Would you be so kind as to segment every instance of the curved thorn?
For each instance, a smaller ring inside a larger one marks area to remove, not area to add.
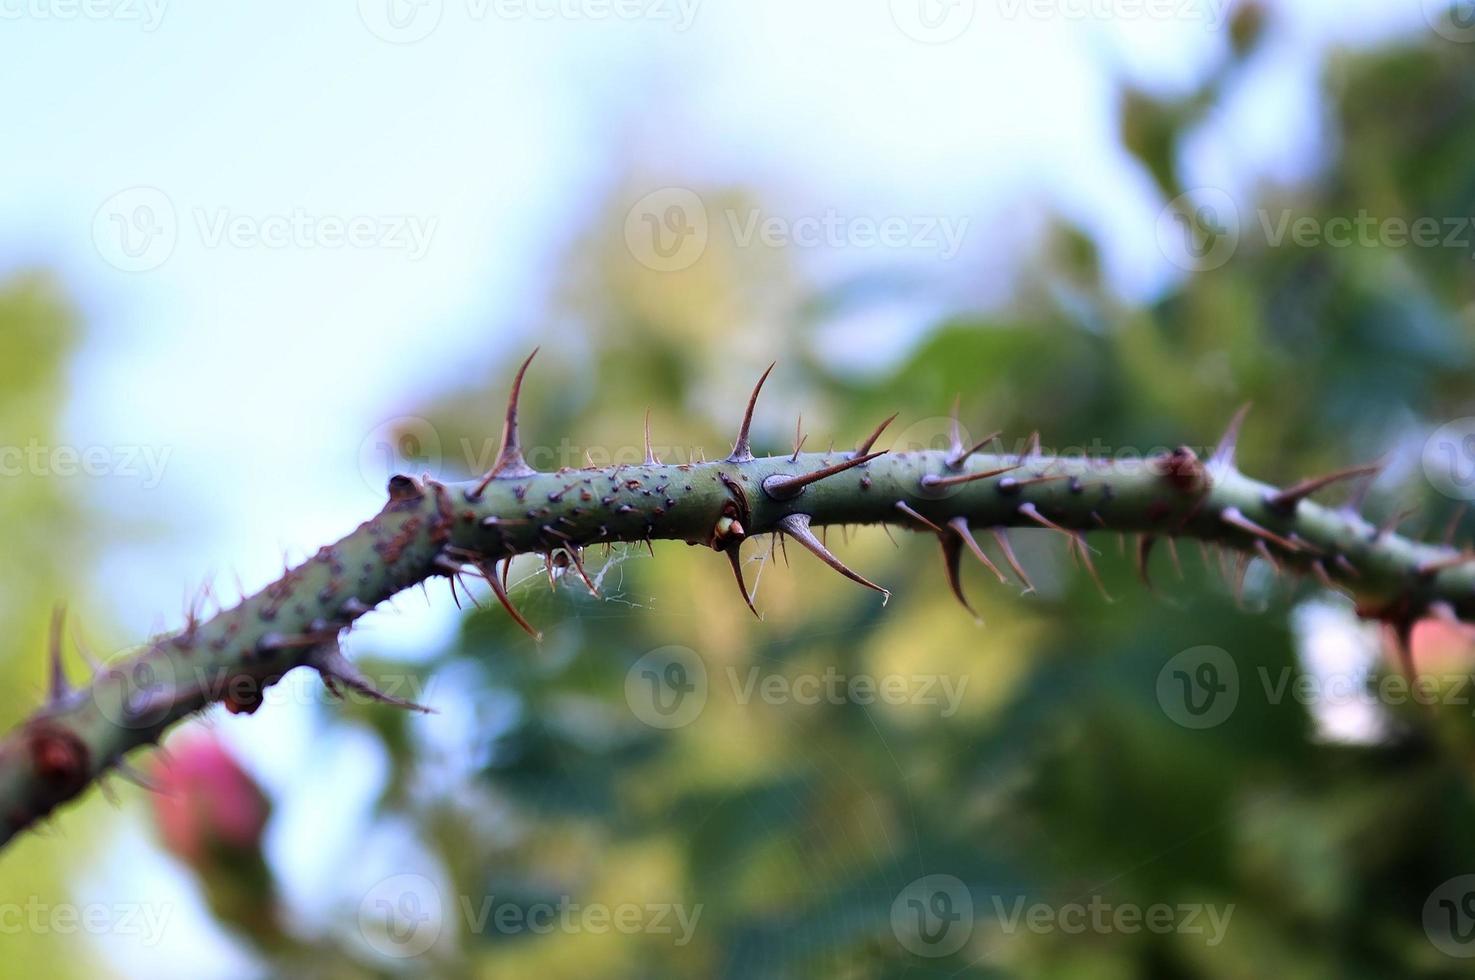
[[[316,669],[327,685],[336,693],[336,685],[341,685],[379,702],[424,713],[435,713],[433,708],[391,695],[379,689],[351,662],[341,652],[336,645],[325,645],[314,652],[307,660],[308,665]]]
[[[1031,434],[1017,460],[1018,464],[1022,465],[1039,454],[1040,450],[1040,435],[1038,430],[1034,430]]]
[[[655,456],[652,446],[650,423],[650,409],[647,408],[644,419],[644,461],[645,465],[659,465],[661,461]]]
[[[900,415],[898,411],[882,421],[873,432],[859,443],[853,454],[857,456],[862,456],[868,453],[887,427]]]
[[[959,602],[978,623],[982,624],[982,619],[968,601],[962,587],[960,569],[962,542],[956,534],[940,533],[939,540],[943,554],[946,574],[950,588]]]
[[[470,494],[472,500],[478,499],[493,479],[525,477],[535,473],[527,464],[522,454],[518,429],[518,406],[521,388],[526,371],[540,349],[536,347],[519,368],[512,386],[505,415],[501,448],[496,462]]]
[[[903,501],[897,501],[894,506],[909,517],[926,526],[927,528],[940,535],[946,535],[944,529],[930,520]]]
[[[851,570],[832,554],[811,531],[809,514],[795,513],[781,519],[778,523],[783,529],[833,569],[856,583],[880,593],[889,601],[890,591],[868,580]]]
[[[1265,499],[1268,506],[1280,510],[1293,510],[1300,501],[1326,486],[1339,481],[1379,473],[1383,467],[1383,463],[1378,463],[1349,467],[1317,477],[1306,479],[1282,490],[1268,493]]]
[[[996,430],[977,442],[973,446],[966,449],[959,448],[950,454],[946,461],[946,465],[950,468],[956,468],[969,458],[995,439],[1002,435],[1002,430]]]
[[[147,791],[164,795],[164,791],[157,782],[130,764],[120,758],[113,761],[112,768],[121,778]]]
[[[762,387],[777,363],[773,361],[760,377],[749,398],[740,428],[737,440],[731,453],[727,459],[730,462],[741,462],[753,459],[749,440],[751,423],[757,400]]]
[[[1140,536],[1138,541],[1137,556],[1137,566],[1139,577],[1149,592],[1155,593],[1156,591],[1151,581],[1149,571],[1149,560],[1151,552],[1157,541],[1157,537],[1149,534]]]
[[[723,550],[730,563],[738,586],[746,604],[755,617],[761,621],[762,617],[755,608],[753,601],[745,582],[741,566],[741,560],[739,555],[741,540],[739,540]]]
[[[962,453],[963,447],[960,418],[960,410],[961,394],[956,394],[954,400],[950,417],[949,442],[950,440],[949,456]]]
[[[949,521],[948,525],[979,561],[988,569],[995,574],[1001,584],[1007,584],[1007,578],[1003,573],[989,558],[979,545],[971,533],[966,518],[960,516]]]
[[[990,470],[945,477],[927,474],[921,477],[920,484],[925,488],[930,488],[958,485],[993,477],[1019,469],[1023,464],[1017,463]],[[1023,482],[1016,481],[1016,485],[1024,485]],[[1050,477],[1050,480],[1058,477]]]
[[[1225,431],[1209,460],[1208,467],[1211,472],[1221,468],[1233,468],[1236,454],[1238,440],[1242,426],[1252,403],[1247,401],[1235,412],[1227,426]]]
[[[991,532],[1011,569],[1025,587],[1026,594],[1036,591],[1034,586],[1018,559],[1013,549],[1005,529],[1001,527],[993,527]]]
[[[1315,576],[1322,585],[1328,589],[1334,591],[1339,590],[1339,586],[1330,576],[1323,562],[1319,559],[1316,559],[1311,562],[1311,567]]]
[[[1246,517],[1236,507],[1227,507],[1220,514],[1220,520],[1238,529],[1284,548],[1291,552],[1298,552],[1302,550],[1301,546],[1294,542],[1263,527]]]
[[[65,605],[58,604],[54,607],[50,623],[48,658],[49,662],[48,695],[50,703],[54,705],[66,699],[72,692],[72,687],[67,677],[63,660],[63,635],[65,620]]]
[[[498,599],[515,621],[537,642],[542,642],[542,634],[533,628],[511,602],[508,596],[505,577],[510,564],[510,558],[504,563],[502,575],[500,579],[495,568],[481,561],[475,562],[475,567],[487,582]]]
[[[810,473],[794,476],[775,474],[765,479],[761,485],[763,490],[773,499],[788,499],[810,484],[817,482],[886,454],[885,450],[866,455],[854,457]]]
[[[1443,545],[1449,546],[1453,540],[1457,530],[1466,513],[1468,503],[1462,501],[1455,508],[1442,534],[1441,541]]]
[[[602,598],[598,589],[585,570],[582,559],[581,549],[571,547],[565,549],[578,574],[592,595],[596,598]]]
[[[1426,576],[1435,574],[1444,570],[1462,566],[1475,561],[1475,552],[1464,552],[1424,562],[1417,566],[1418,574]]]

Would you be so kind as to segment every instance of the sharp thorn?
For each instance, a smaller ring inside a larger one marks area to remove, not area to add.
[[[852,455],[859,456],[866,455],[871,449],[887,427],[898,417],[899,412],[893,414],[881,422],[871,434],[860,442]]]
[[[991,531],[1007,563],[1023,585],[1025,594],[1034,592],[1035,588],[1018,559],[1013,549],[1005,529],[1001,527],[994,527]]]
[[[472,500],[478,499],[493,479],[502,478],[519,478],[533,475],[534,471],[528,466],[522,455],[518,427],[518,406],[521,388],[526,371],[540,348],[535,348],[518,370],[511,389],[505,415],[501,447],[497,461],[469,495]]]
[[[764,383],[775,366],[776,362],[770,364],[758,381],[753,390],[748,401],[737,439],[727,461],[732,462],[740,462],[752,460],[753,456],[750,445],[750,431],[752,419],[758,397]]]
[[[957,485],[994,477],[1019,469],[1023,464],[1015,464],[989,470],[946,477],[929,474],[923,475],[920,480],[921,486],[928,489]],[[1016,485],[1024,485],[1024,481],[1016,481]]]
[[[747,606],[756,618],[763,619],[756,609],[751,596],[745,582],[741,566],[740,551],[741,540],[737,540],[723,550],[729,561],[741,594]]]
[[[788,499],[796,495],[809,485],[857,466],[862,465],[886,453],[882,451],[854,457],[810,473],[794,476],[775,474],[768,477],[761,484],[763,490],[774,499]]]
[[[1149,573],[1149,562],[1150,554],[1158,539],[1153,535],[1141,535],[1138,540],[1137,557],[1137,566],[1139,577],[1149,592],[1155,592]]]
[[[1301,500],[1330,484],[1343,480],[1376,474],[1381,471],[1383,463],[1375,463],[1349,467],[1317,477],[1309,478],[1277,492],[1267,494],[1266,503],[1274,509],[1286,511],[1294,510]]]
[[[120,777],[147,791],[163,795],[163,790],[157,782],[130,764],[119,758],[114,761],[112,768]]]
[[[656,456],[653,451],[651,435],[650,420],[650,409],[647,408],[644,419],[644,461],[645,465],[659,465],[661,461]]]
[[[66,675],[63,657],[63,639],[65,620],[65,605],[57,604],[53,609],[50,623],[48,660],[49,658],[48,703],[54,705],[61,703],[71,694],[73,689]]]
[[[961,581],[960,566],[962,543],[960,537],[955,534],[941,533],[939,539],[943,554],[946,574],[950,588],[959,602],[978,623],[982,625],[982,619],[968,601],[964,592]]]
[[[1035,457],[1040,452],[1040,435],[1037,429],[1032,432],[1018,458],[1017,462],[1022,465]]]
[[[500,579],[494,566],[489,566],[483,562],[476,562],[476,568],[489,584],[493,592],[507,611],[517,623],[522,628],[537,642],[542,642],[542,634],[534,629],[510,601],[505,582],[505,578],[511,559],[509,558],[504,561],[502,577]]]
[[[801,450],[806,439],[807,435],[802,432],[802,413],[796,418],[796,423],[793,452],[790,458],[790,463],[797,463]]]
[[[995,565],[981,548],[972,534],[967,522],[966,518],[960,516],[949,521],[948,525],[958,537],[969,549],[974,556],[988,569],[995,574],[1001,584],[1007,584],[1007,578],[1001,570]]]
[[[929,529],[940,535],[946,535],[944,529],[921,514],[903,501],[897,501],[894,506],[904,514],[924,525]]]
[[[1252,403],[1246,402],[1234,414],[1209,460],[1208,467],[1212,476],[1216,476],[1221,468],[1233,468],[1235,461],[1238,441],[1243,424]]]
[[[1243,515],[1236,507],[1227,507],[1220,514],[1220,518],[1223,522],[1252,535],[1275,544],[1291,552],[1298,552],[1303,550],[1301,546],[1294,542],[1261,526]]]
[[[890,592],[851,570],[829,551],[810,529],[810,516],[797,512],[781,519],[778,523],[783,529],[833,569],[856,583],[880,593],[889,601]]]
[[[1062,533],[1074,539],[1075,533],[1044,516],[1032,502],[1025,501],[1017,509],[1019,513],[1042,526]]]
[[[1424,562],[1417,566],[1418,574],[1426,576],[1433,575],[1444,570],[1458,567],[1475,562],[1475,552],[1464,552]]]
[[[946,461],[946,465],[950,468],[955,468],[959,466],[969,458],[1002,434],[1002,430],[996,430],[977,442],[972,446],[966,449],[961,448],[950,454]]]
[[[1361,578],[1361,573],[1353,563],[1343,554],[1339,553],[1332,558],[1337,567],[1350,576],[1356,578]]]
[[[961,454],[964,449],[960,418],[960,412],[961,394],[956,394],[950,415],[949,438],[949,456]]]
[[[1176,541],[1176,539],[1170,536],[1166,539],[1171,560],[1174,566],[1176,575],[1179,580],[1183,580],[1185,576]]]
[[[571,547],[566,550],[575,569],[591,594],[596,598],[602,598],[598,589],[587,573],[582,560],[581,549]]]
[[[433,708],[391,695],[381,690],[341,653],[336,644],[321,648],[307,659],[308,664],[315,669],[334,693],[339,684],[375,701],[423,713],[435,713]]]
[[[1271,551],[1266,543],[1262,540],[1257,539],[1254,545],[1256,554],[1267,563],[1278,577],[1281,571],[1281,566]]]
[[[1442,534],[1441,541],[1445,546],[1449,546],[1453,540],[1467,509],[1469,503],[1461,501],[1455,508]]]

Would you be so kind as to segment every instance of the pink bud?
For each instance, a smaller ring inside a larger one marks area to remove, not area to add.
[[[216,853],[257,850],[269,813],[269,803],[261,790],[215,737],[206,733],[195,733],[170,742],[168,761],[161,760],[152,773],[161,791],[152,796],[156,821],[167,850],[196,867]]]

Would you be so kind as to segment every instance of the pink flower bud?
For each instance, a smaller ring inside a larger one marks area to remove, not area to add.
[[[216,854],[257,850],[269,813],[269,802],[256,784],[212,734],[194,733],[170,742],[168,761],[161,760],[153,774],[161,792],[152,795],[156,821],[167,850],[194,866],[200,865]]]

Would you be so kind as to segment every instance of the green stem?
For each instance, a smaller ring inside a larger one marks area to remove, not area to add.
[[[812,526],[889,524],[939,535],[949,556],[969,529],[1058,526],[1088,562],[1090,554],[1073,532],[1137,532],[1148,542],[1163,537],[1197,538],[1318,576],[1355,596],[1362,614],[1386,620],[1406,634],[1413,621],[1441,603],[1463,619],[1475,620],[1475,567],[1449,548],[1430,546],[1375,528],[1351,510],[1326,508],[1304,499],[1275,502],[1278,490],[1235,471],[1230,448],[1206,466],[1185,450],[1148,460],[1111,461],[1073,457],[1016,458],[935,450],[884,454],[796,488],[790,478],[819,473],[855,457],[846,452],[755,458],[739,453],[724,461],[533,473],[509,464],[485,481],[445,484],[394,477],[389,502],[378,515],[240,604],[100,667],[85,687],[73,689],[60,678],[60,642],[53,642],[54,683],[47,704],[0,742],[0,844],[117,768],[130,750],[155,743],[171,724],[218,701],[234,712],[255,711],[266,689],[295,667],[312,667],[330,684],[375,693],[338,651],[337,638],[372,607],[407,587],[470,566],[490,570],[497,561],[536,551],[576,562],[585,545],[679,539],[733,554],[747,538],[774,533],[804,536],[802,514]]]

